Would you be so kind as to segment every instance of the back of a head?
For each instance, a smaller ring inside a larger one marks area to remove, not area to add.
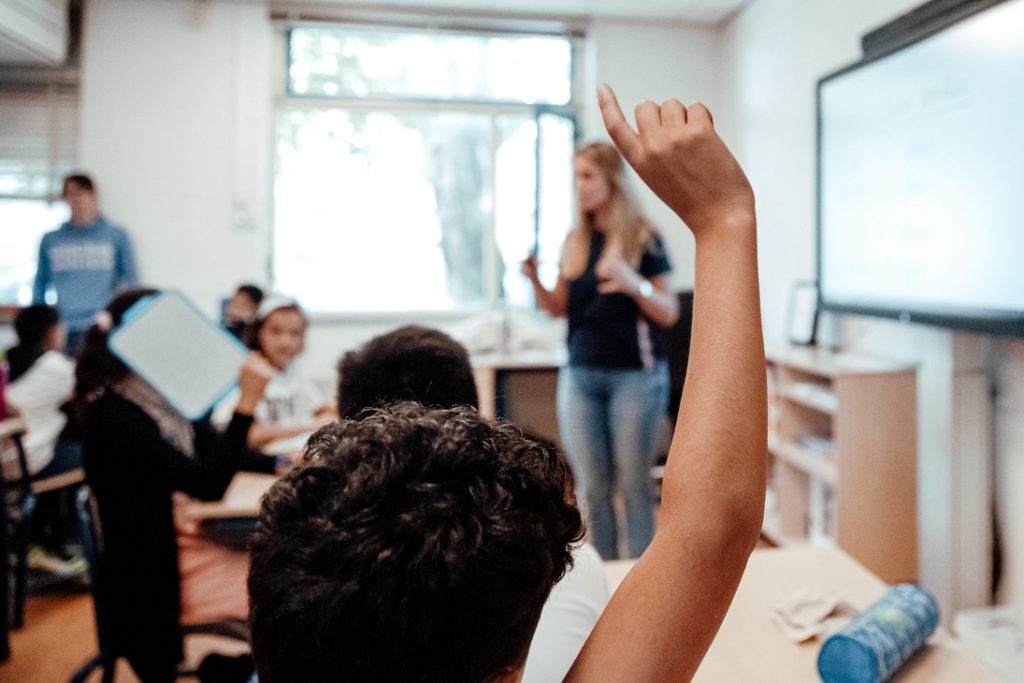
[[[445,408],[463,405],[478,407],[478,396],[468,354],[463,346],[439,330],[412,325],[402,327],[373,339],[357,350],[346,353],[339,363],[338,405],[340,417],[354,417],[365,409],[382,406],[395,401],[413,400],[426,405]]]
[[[476,683],[522,665],[544,601],[571,561],[570,546],[582,537],[582,520],[566,484],[567,467],[554,450],[525,438],[516,427],[483,419],[471,407],[439,411],[408,401],[353,420],[341,420],[319,431],[308,442],[303,462],[273,486],[263,501],[249,576],[252,649],[261,683],[389,680]]]
[[[27,347],[37,347],[43,344],[49,331],[59,324],[59,315],[56,308],[44,305],[33,305],[24,308],[18,313],[14,321],[14,327],[18,340],[19,345]]]
[[[159,290],[148,288],[134,288],[120,293],[108,302],[105,311],[109,318],[102,325],[98,322],[88,328],[81,348],[78,353],[75,371],[75,386],[71,401],[72,411],[77,418],[84,418],[90,402],[105,389],[113,386],[128,376],[131,371],[122,361],[109,350],[108,339],[112,329],[120,324],[124,315],[134,304],[147,297],[157,294]]]
[[[46,351],[48,344],[48,338],[59,324],[59,315],[57,309],[46,305],[33,305],[24,308],[18,313],[14,321],[14,328],[18,341],[17,345],[7,350],[6,354],[10,372],[9,380],[13,382],[21,378]]]

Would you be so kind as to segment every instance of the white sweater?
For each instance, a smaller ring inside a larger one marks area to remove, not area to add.
[[[74,386],[74,364],[58,351],[50,351],[40,356],[27,371],[7,387],[6,398],[9,404],[16,409],[26,425],[26,434],[23,440],[30,474],[38,473],[53,459],[55,443],[66,423],[67,417],[59,409],[70,397]],[[5,479],[21,478],[16,453],[12,447],[0,453],[0,461]]]

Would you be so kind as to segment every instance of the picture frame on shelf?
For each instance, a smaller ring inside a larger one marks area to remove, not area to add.
[[[812,346],[816,343],[819,314],[817,281],[795,281],[790,289],[786,320],[786,333],[789,343],[800,346]]]

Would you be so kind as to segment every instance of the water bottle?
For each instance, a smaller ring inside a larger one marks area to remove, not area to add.
[[[922,646],[938,625],[939,619],[938,605],[933,596],[921,587],[910,584],[901,584],[892,587],[883,597],[859,615],[841,631],[828,639],[818,654],[818,672],[825,683],[880,683],[888,680],[913,653]]]

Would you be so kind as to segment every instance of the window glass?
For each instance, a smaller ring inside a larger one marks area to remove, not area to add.
[[[572,89],[570,40],[560,38],[316,28],[291,30],[289,81],[294,94],[332,96],[329,102],[291,95],[277,109],[273,276],[275,288],[295,296],[313,312],[377,312],[450,311],[498,305],[534,305],[532,287],[520,272],[520,262],[533,251],[539,255],[543,280],[553,286],[562,242],[571,222],[572,187],[571,162],[575,131],[572,107],[533,104],[541,100],[568,101]]]
[[[279,121],[278,168],[275,190],[275,283],[278,288],[297,297],[312,311],[348,310],[357,311],[446,310],[483,303],[483,239],[491,205],[488,156],[490,129],[488,116],[462,113],[309,111],[283,111]]]
[[[337,97],[406,98],[560,104],[568,104],[571,94],[571,43],[565,38],[540,36],[457,34],[442,32],[381,30],[339,27],[335,28],[297,28],[292,30],[290,41],[289,91],[295,95]]]
[[[4,246],[0,251],[0,305],[26,305],[31,303],[32,287],[35,275],[40,240],[45,233],[54,229],[69,219],[69,210],[63,202],[51,203],[41,200],[24,200],[0,199],[0,242]]]

